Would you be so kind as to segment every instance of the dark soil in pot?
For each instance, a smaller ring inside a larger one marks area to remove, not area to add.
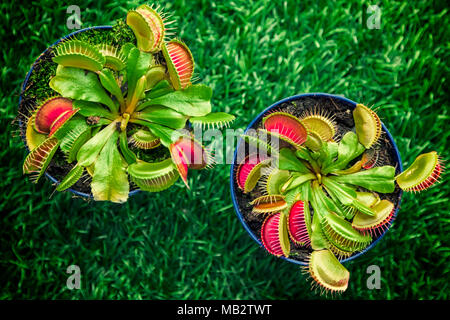
[[[32,70],[25,82],[20,96],[20,100],[16,122],[18,123],[22,139],[25,144],[25,135],[27,119],[30,117],[40,102],[47,98],[58,94],[50,88],[48,84],[51,78],[55,75],[57,64],[51,60],[54,56],[53,45],[38,57],[32,66]],[[135,43],[135,36],[129,27],[123,21],[119,21],[112,27],[98,27],[82,30],[77,34],[61,40],[62,41],[75,38],[95,45],[101,43],[107,43],[119,47],[128,42]],[[75,163],[70,164],[66,162],[64,154],[59,148],[55,155],[51,161],[46,171],[51,176],[58,181],[61,181],[64,177],[73,167]],[[148,162],[155,162],[164,160],[170,156],[167,149],[162,146],[149,150],[133,149],[131,145],[130,147],[135,153],[139,154],[139,158]],[[73,186],[69,189],[90,195],[91,191],[90,187],[91,177],[87,174]],[[134,183],[130,183],[130,191],[138,189]]]
[[[354,122],[352,113],[353,105],[349,102],[327,96],[318,95],[316,96],[312,95],[298,98],[281,104],[271,110],[268,111],[250,128],[254,129],[263,128],[262,121],[263,117],[273,111],[278,111],[287,112],[299,117],[306,111],[312,111],[316,108],[335,117],[335,122],[337,126],[337,132],[336,136],[338,138],[348,131],[354,131]],[[233,186],[237,204],[245,222],[253,234],[260,240],[261,227],[266,215],[256,214],[252,212],[251,201],[262,195],[257,186],[252,192],[245,194],[238,188],[235,177],[233,179]],[[380,160],[377,166],[390,165],[396,168],[396,174],[400,174],[395,149],[383,128],[383,132],[379,141],[380,155]],[[291,252],[289,258],[295,260],[305,262],[305,258],[312,250],[297,245],[291,241]],[[385,194],[379,193],[381,199],[385,199],[394,203],[396,209],[398,209],[402,192],[397,185],[395,191],[390,194]],[[248,144],[242,140],[239,148],[244,148],[248,150]],[[287,147],[292,147],[286,142],[280,141],[280,148]],[[374,242],[383,235],[379,235],[378,237],[374,236],[372,242]]]

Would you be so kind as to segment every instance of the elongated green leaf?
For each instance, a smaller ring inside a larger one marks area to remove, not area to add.
[[[185,127],[186,123],[187,117],[182,114],[171,109],[163,106],[151,106],[146,108],[140,112],[135,112],[131,117],[135,118],[166,126],[175,129],[181,129]]]
[[[161,142],[164,146],[168,147],[174,142],[182,135],[175,130],[159,125],[160,124],[146,122],[146,125],[154,135],[160,138]]]
[[[67,155],[67,163],[71,163],[77,159],[77,155],[80,148],[92,137],[91,133],[91,129],[89,128],[88,130],[84,132],[75,140],[70,149]]]
[[[357,135],[353,132],[347,132],[343,137],[338,146],[338,162],[343,163],[347,163],[352,160],[363,152],[365,148],[359,144]]]
[[[311,171],[296,157],[295,152],[288,148],[282,148],[279,153],[279,169],[282,170],[296,171],[302,173],[311,173]]]
[[[95,135],[82,146],[78,152],[77,156],[78,164],[82,166],[87,167],[94,163],[100,152],[106,143],[116,130],[117,122],[115,121],[110,124]]]
[[[152,105],[160,105],[165,106],[185,115],[190,116],[204,116],[211,112],[211,105],[210,101],[212,94],[212,90],[210,87],[203,85],[192,85],[184,90],[179,90],[171,92],[159,97],[146,102],[142,106],[142,108]]]
[[[120,134],[120,141],[119,143],[120,149],[125,160],[128,164],[132,164],[136,162],[137,160],[136,156],[128,147],[128,140],[126,131],[122,131]]]
[[[306,161],[310,162],[314,159],[313,158],[311,154],[310,150],[307,150],[309,149],[303,147],[299,147],[299,149],[295,151],[295,155],[300,159],[302,159]]]
[[[319,216],[314,215],[312,219],[311,230],[311,247],[315,250],[319,250],[326,249],[328,245],[324,235],[322,229],[319,218]]]
[[[305,223],[310,240],[312,237],[312,225],[311,221],[312,219],[310,209],[310,202],[306,200],[304,200],[304,211]],[[306,186],[306,184],[310,185],[309,181],[308,183],[305,183]]]
[[[62,151],[66,154],[67,158],[67,162],[71,163],[75,160],[77,155],[78,151],[81,147],[90,137],[91,132],[91,128],[87,125],[85,121],[79,122],[77,120],[76,126],[70,130],[61,140],[60,138],[61,143],[60,147]]]
[[[86,117],[100,117],[105,118],[111,120],[113,120],[117,117],[108,110],[109,109],[104,108],[101,104],[93,102],[78,100],[74,100],[73,103],[74,108],[78,108],[81,110],[77,112]]]
[[[333,180],[327,177],[323,177],[322,181],[326,188],[328,192],[332,194],[334,199],[338,199],[344,205],[349,206],[355,208],[364,213],[371,216],[375,214],[371,209],[362,203],[357,199],[357,195],[354,189],[345,185],[337,183]]]
[[[338,154],[338,144],[335,142],[324,142],[321,147],[320,152],[319,150],[320,155],[318,161],[322,168],[325,168],[331,165],[331,164],[336,158]]]
[[[313,186],[311,196],[310,202],[314,211],[314,214],[312,219],[311,228],[311,247],[315,250],[319,250],[327,248],[328,246],[327,242],[323,233],[322,228],[321,221],[328,213],[326,209],[321,202],[317,200],[317,195],[316,197],[317,192],[322,192],[316,187],[318,186]]]
[[[170,84],[167,80],[163,80],[159,82],[146,94],[147,98],[151,99],[155,99],[162,96],[174,91],[173,87]]]
[[[132,96],[128,95],[127,98],[127,105],[125,111],[126,113],[133,114],[135,110],[137,105],[142,98],[145,90],[145,83],[146,81],[145,76],[140,77],[137,82],[134,90],[131,95]]]
[[[356,173],[339,176],[330,176],[330,180],[331,179],[337,182],[345,183],[354,185],[362,187],[372,191],[386,193],[392,193],[395,189],[395,182],[394,178],[395,174],[395,168],[391,166],[384,166],[382,167],[377,167],[367,170],[361,171]]]
[[[119,203],[123,203],[127,200],[129,192],[129,184],[126,169],[126,163],[121,156],[117,147],[118,132],[114,130],[114,133],[108,138],[106,143],[95,162],[95,166],[91,186],[92,193],[96,201],[110,201]]]
[[[353,206],[347,206],[343,204],[338,196],[331,192],[328,192],[328,195],[332,198],[334,206],[332,205],[335,209],[330,209],[334,212],[338,213],[339,215],[349,219],[353,218],[354,214],[355,214],[356,210]],[[353,201],[352,204],[354,204]]]
[[[338,156],[337,161],[334,162],[327,167],[323,168],[322,172],[325,174],[339,170],[344,169],[351,161],[364,152],[365,148],[363,145],[359,143],[357,135],[353,132],[347,132],[344,136],[340,142],[338,146]]]
[[[153,65],[146,73],[146,82],[145,91],[152,89],[155,85],[165,78],[166,78],[166,67],[165,67],[161,65]]]
[[[313,184],[309,181],[306,181],[297,187],[295,190],[297,190],[299,197],[300,200],[306,201],[310,201],[310,200],[312,196],[312,188],[311,184]]]
[[[324,192],[317,192],[316,197],[317,195],[317,200],[321,202],[327,209],[329,212],[333,212],[337,214],[342,217],[346,217],[346,214],[336,202],[326,196]]]
[[[217,112],[215,113],[210,113],[204,116],[198,117],[192,117],[190,118],[190,122],[194,125],[200,124],[201,125],[205,127],[219,127],[219,128],[227,125],[236,119],[235,118],[234,116],[223,112]]]
[[[66,121],[54,132],[52,136],[56,138],[61,142],[67,135],[67,134],[75,128],[80,126],[84,126],[86,123],[86,121],[84,117],[80,116],[76,114],[70,118]]]
[[[145,75],[149,68],[153,63],[153,58],[152,54],[141,51],[134,47],[129,52],[127,64],[127,81],[128,85],[127,102],[130,103],[129,99],[133,96],[138,80]],[[143,97],[139,97],[140,100]]]
[[[312,185],[310,197],[311,204],[313,207],[314,211],[314,215],[318,217],[319,223],[328,213],[329,215],[328,210],[324,203],[321,200],[321,198],[320,193],[324,193],[322,187],[318,184],[317,180],[316,180],[312,182]]]
[[[356,199],[357,195],[355,191],[353,189],[341,184],[339,184],[332,180],[327,177],[322,177],[322,181],[327,190],[332,193],[338,198],[339,198],[344,205],[351,205],[354,199]]]
[[[85,121],[78,123],[78,125],[73,128],[66,135],[60,139],[60,147],[63,152],[67,154],[70,150],[75,140],[84,132],[90,129],[90,128],[86,123]]]
[[[285,197],[286,198],[284,198],[287,204],[286,208],[282,210],[284,211],[288,214],[292,206],[297,200],[298,194],[297,190],[290,190],[283,193]]]
[[[114,96],[115,96],[117,100],[121,106],[124,106],[125,104],[124,98],[121,90],[114,76],[114,73],[109,69],[104,68],[99,74],[99,78],[104,88],[108,91]]]
[[[344,175],[354,173],[361,171],[362,167],[362,162],[363,161],[359,160],[356,162],[351,166],[347,168],[346,169],[333,171],[334,174],[337,175]]]
[[[304,173],[300,174],[296,173],[293,173],[292,179],[290,182],[290,183],[285,190],[288,191],[298,187],[307,181],[308,181],[312,180],[316,178],[316,175],[312,173]]]
[[[129,166],[127,170],[131,177],[135,177],[141,179],[154,179],[171,173],[176,172],[176,168],[174,164],[170,158],[169,158],[160,162],[154,163],[150,163],[139,160],[138,162],[134,164]]]
[[[82,166],[77,165],[73,167],[56,188],[57,191],[63,191],[69,188],[75,184],[81,177],[83,173],[84,169]]]
[[[314,171],[319,172],[320,170],[319,165],[317,161],[320,155],[318,152],[314,152],[307,149],[308,148],[301,147],[297,150],[296,150],[295,154],[298,158],[306,161],[311,166]]]
[[[57,68],[56,75],[51,79],[49,84],[51,88],[63,96],[75,100],[81,100],[105,104],[113,113],[117,113],[117,107],[102,86],[96,74],[85,70],[71,67],[64,67],[60,65]]]
[[[129,55],[129,54],[132,49],[137,47],[134,44],[130,43],[126,43],[124,44],[123,44],[119,52],[119,55],[122,56],[126,57],[127,60]]]

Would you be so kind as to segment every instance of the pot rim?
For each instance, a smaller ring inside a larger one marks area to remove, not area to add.
[[[94,29],[110,29],[113,27],[105,24],[101,26],[95,26],[81,29],[73,32],[61,38],[55,42],[51,45],[47,47],[47,49],[43,51],[39,57],[35,60],[27,74],[21,88],[21,93],[19,97],[19,108],[22,101],[22,95],[25,90],[28,81],[35,66],[40,60],[43,54],[45,54],[48,50],[64,40],[79,33],[87,31]],[[65,191],[69,191],[78,196],[92,199],[94,195],[71,189],[73,188],[69,188]],[[51,175],[45,171],[45,175],[49,180],[58,185],[60,182],[55,178]],[[140,189],[136,189],[129,192],[129,197],[141,191]],[[25,146],[28,151],[28,148],[25,141],[24,142]],[[23,124],[19,121],[19,127]]]
[[[267,112],[277,107],[283,103],[307,97],[327,97],[342,101],[350,104],[352,108],[355,108],[357,103],[351,100],[339,95],[318,92],[316,93],[307,93],[299,94],[285,98],[276,102],[268,107],[256,116],[245,129],[244,134],[250,129],[251,129],[256,122],[260,121]],[[234,153],[233,162],[230,169],[230,183],[231,197],[236,214],[244,228],[253,240],[261,247],[263,247],[261,242],[246,223],[238,205],[236,194],[234,188],[234,181],[235,161],[237,156],[237,152],[243,140],[241,136],[239,140]],[[374,241],[365,249],[339,262],[343,263],[351,261],[361,256],[373,248],[385,235],[392,226],[392,222],[391,225]],[[402,172],[403,168],[400,154],[396,144],[391,134],[381,121],[382,127],[393,147],[400,172]],[[280,256],[282,259],[298,265],[307,266],[306,262]],[[403,191],[400,190],[398,201],[393,217],[393,221],[396,218],[401,202]]]

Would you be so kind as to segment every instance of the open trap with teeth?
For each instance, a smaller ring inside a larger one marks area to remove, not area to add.
[[[138,189],[151,192],[162,191],[172,186],[179,177],[188,187],[188,171],[192,169],[203,169],[212,165],[212,158],[204,146],[195,140],[191,131],[191,126],[220,127],[230,124],[235,116],[222,112],[212,112],[211,99],[213,90],[204,84],[196,84],[194,57],[186,44],[178,39],[168,38],[172,33],[168,16],[157,7],[142,5],[128,12],[125,22],[118,22],[114,27],[97,27],[110,34],[110,38],[95,35],[95,27],[83,30],[64,38],[45,52],[37,61],[25,82],[21,96],[23,97],[17,122],[29,152],[24,162],[23,173],[31,176],[33,182],[38,182],[44,173],[57,167],[63,167],[64,174],[58,178],[57,192],[72,188],[85,187],[96,201],[126,202],[131,190]],[[28,88],[37,84],[51,95],[29,95]],[[48,68],[47,74],[41,71],[44,62]],[[123,41],[128,31],[128,41]]]
[[[348,287],[349,273],[341,263],[354,258],[371,248],[389,228],[399,207],[402,191],[419,191],[427,188],[437,181],[442,170],[442,164],[436,152],[427,153],[419,156],[410,168],[402,172],[401,160],[392,138],[375,111],[361,104],[356,104],[344,98],[323,94],[307,94],[286,99],[265,111],[251,124],[238,147],[236,154],[248,153],[243,159],[234,164],[232,182],[233,199],[239,216],[254,238],[271,254],[305,266],[315,283],[324,290],[334,292],[344,292]]]

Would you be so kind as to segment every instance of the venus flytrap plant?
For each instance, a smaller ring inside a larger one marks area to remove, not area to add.
[[[26,125],[26,142],[30,152],[22,167],[25,174],[33,174],[36,183],[49,165],[54,155],[59,151],[65,155],[67,163],[74,165],[56,189],[61,192],[71,187],[87,172],[92,179],[91,191],[95,200],[122,202],[127,200],[130,189],[129,179],[142,190],[153,192],[161,191],[171,186],[180,176],[188,188],[187,178],[189,169],[202,169],[210,164],[209,156],[204,146],[195,140],[187,129],[188,120],[194,125],[221,127],[235,120],[231,114],[211,112],[212,89],[202,84],[193,84],[194,58],[186,44],[177,39],[167,41],[164,15],[151,6],[143,5],[127,13],[127,23],[136,35],[137,44],[127,43],[119,47],[104,43],[95,46],[76,39],[65,40],[56,46],[53,61],[58,65],[55,75],[48,84],[59,96],[50,97],[38,105]],[[149,162],[139,156],[157,148],[167,148],[167,156],[163,161]]]
[[[373,110],[359,103],[353,111],[354,131],[346,131],[337,139],[338,127],[333,117],[324,113],[317,107],[299,117],[280,111],[270,113],[263,118],[259,132],[284,141],[283,148],[272,148],[271,143],[252,135],[244,135],[244,140],[250,145],[257,146],[259,151],[248,155],[236,169],[236,184],[244,193],[258,196],[248,203],[253,207],[253,214],[261,216],[263,220],[260,237],[262,244],[268,252],[276,256],[291,257],[292,246],[303,247],[309,252],[307,270],[317,286],[323,291],[340,292],[346,291],[350,274],[339,261],[365,249],[391,225],[395,211],[395,204],[386,197],[395,191],[396,185],[406,191],[421,191],[433,185],[438,179],[443,169],[442,163],[436,152],[420,155],[409,168],[396,176],[396,170],[393,166],[383,165],[378,144],[382,131],[381,121]]]

